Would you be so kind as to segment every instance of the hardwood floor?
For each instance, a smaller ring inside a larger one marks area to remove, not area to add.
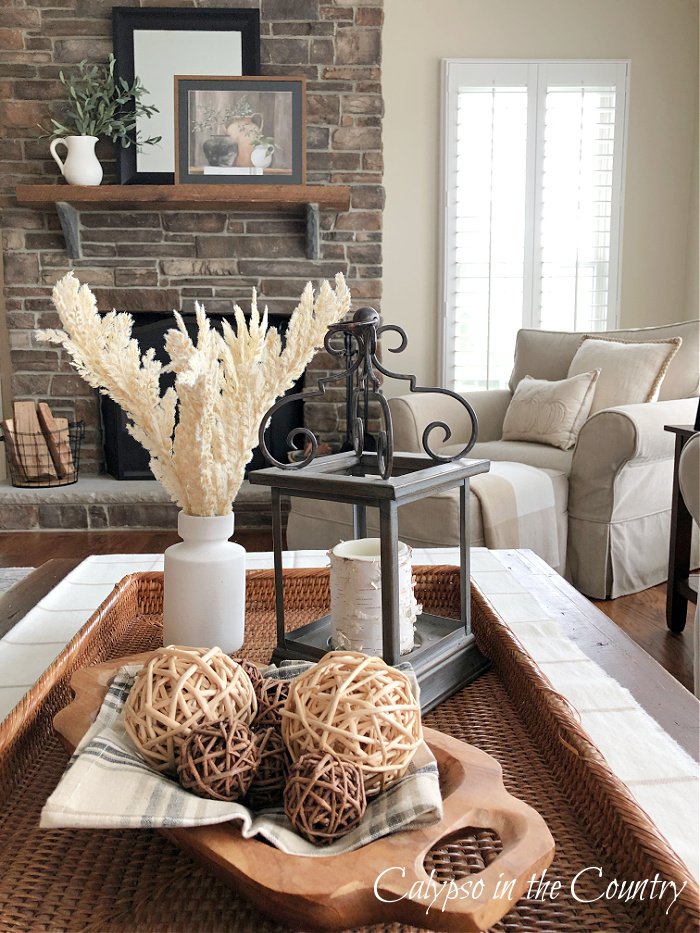
[[[166,548],[180,540],[176,531],[129,530],[92,532],[73,531],[59,532],[0,532],[0,567],[25,566],[38,567],[50,558],[84,558],[92,554],[131,553],[162,553]],[[241,531],[235,533],[233,540],[251,551],[266,551],[272,548],[271,535],[265,531]]]
[[[179,539],[175,532],[129,530],[98,532],[12,532],[0,533],[0,567],[25,566],[38,567],[51,558],[83,558],[92,554],[127,553],[159,553]],[[687,626],[682,634],[674,635],[667,630],[665,619],[666,585],[662,584],[634,595],[606,601],[594,601],[594,604],[688,689],[692,689],[693,671],[692,631],[694,607],[689,608]],[[235,533],[234,539],[251,551],[271,551],[271,537],[267,531]]]
[[[686,627],[681,634],[671,634],[666,625],[666,583],[635,594],[611,600],[593,601],[594,605],[603,612],[634,640],[641,647],[689,690],[693,690],[693,619],[695,607],[689,603]]]

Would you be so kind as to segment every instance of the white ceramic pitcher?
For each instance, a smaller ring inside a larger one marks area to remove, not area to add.
[[[50,151],[68,184],[86,186],[97,186],[101,183],[103,176],[103,170],[94,150],[99,137],[85,135],[61,137],[53,140],[50,145]],[[67,152],[65,162],[61,160],[56,151],[58,145],[65,145]]]

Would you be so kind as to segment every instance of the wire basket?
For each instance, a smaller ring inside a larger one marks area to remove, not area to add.
[[[10,480],[13,486],[27,488],[64,486],[76,483],[79,475],[81,443],[85,435],[85,422],[69,422],[66,427],[40,433],[25,433],[4,431],[0,439],[5,443],[8,468]]]

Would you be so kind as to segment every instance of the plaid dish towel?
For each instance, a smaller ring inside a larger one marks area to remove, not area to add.
[[[391,833],[437,822],[442,818],[442,805],[437,764],[426,744],[419,746],[405,778],[369,803],[361,824],[352,832],[328,846],[318,847],[299,836],[292,828],[282,808],[270,808],[254,812],[242,805],[201,798],[181,788],[176,781],[151,769],[136,750],[124,727],[122,710],[140,665],[128,665],[119,670],[109,689],[95,723],[82,739],[57,787],[42,809],[41,828],[158,828],[193,827],[236,820],[245,839],[260,835],[285,853],[306,856],[325,856],[346,853]],[[289,680],[312,666],[307,662],[293,662],[266,671],[266,676]],[[417,687],[410,665],[400,666],[412,679],[417,696]]]

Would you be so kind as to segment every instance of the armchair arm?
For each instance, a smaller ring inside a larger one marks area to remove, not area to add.
[[[623,470],[639,467],[650,467],[657,462],[672,460],[674,455],[674,436],[664,430],[664,425],[692,423],[697,409],[697,398],[675,400],[622,406],[603,410],[591,416],[581,429],[573,455],[569,496],[569,514],[570,518],[601,522],[612,521],[617,504],[616,495],[619,477]],[[645,480],[655,475],[652,470],[639,470],[638,483],[628,485],[625,495],[636,498],[640,510],[648,509],[648,513],[670,505],[671,489],[645,488]],[[668,498],[668,505],[662,505]]]
[[[469,420],[465,411],[456,401],[448,396],[430,393],[416,393],[388,399],[394,427],[395,449],[411,452],[421,451],[423,430],[432,421],[445,421],[450,427],[453,433],[447,444],[466,444],[469,439]],[[475,410],[478,421],[479,441],[500,440],[504,416],[512,395],[509,390],[487,390],[463,394]],[[439,449],[440,432],[436,430],[433,445]]]

